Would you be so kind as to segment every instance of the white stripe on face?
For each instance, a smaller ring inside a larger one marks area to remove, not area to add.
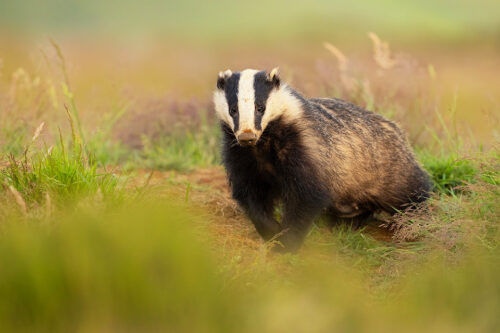
[[[249,130],[253,132],[253,133],[257,132],[255,128],[255,101],[254,80],[254,76],[259,71],[248,69],[241,72],[238,89],[238,102],[239,120],[239,124],[238,133],[234,133],[237,135],[244,132]]]

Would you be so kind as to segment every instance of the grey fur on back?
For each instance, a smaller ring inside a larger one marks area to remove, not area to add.
[[[358,205],[368,205],[386,210],[399,209],[410,202],[419,202],[426,199],[431,188],[429,176],[422,169],[415,158],[404,134],[397,125],[381,116],[340,99],[332,98],[315,98],[311,99],[302,99],[305,117],[320,139],[313,154],[323,170],[325,179],[334,189],[334,195],[333,202],[340,207],[354,207]],[[348,215],[356,211],[344,211]]]

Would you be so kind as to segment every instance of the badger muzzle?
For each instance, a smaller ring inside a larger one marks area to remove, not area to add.
[[[249,146],[253,146],[255,145],[257,141],[257,137],[256,134],[249,132],[245,132],[241,134],[237,137],[239,145],[246,147]]]

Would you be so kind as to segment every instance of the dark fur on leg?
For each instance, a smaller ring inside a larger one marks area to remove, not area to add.
[[[279,119],[269,125],[256,147],[249,148],[233,144],[234,136],[228,128],[223,126],[223,159],[231,186],[233,196],[249,216],[260,235],[266,240],[283,231],[276,239],[286,247],[281,247],[283,251],[291,251],[297,249],[303,240],[314,218],[318,216],[330,200],[328,188],[315,176],[315,166],[312,161],[308,159],[297,131],[293,126],[283,126]],[[280,199],[284,205],[284,213],[281,225],[277,223],[273,217],[274,204]]]
[[[316,176],[315,167],[312,161],[308,160],[300,141],[292,142],[293,146],[289,146],[290,141],[285,145],[286,149],[286,154],[281,154],[282,157],[276,161],[275,165],[277,172],[281,175],[279,185],[281,192],[281,197],[283,204],[282,234],[277,237],[277,241],[282,244],[276,245],[273,250],[279,252],[291,252],[295,251],[299,248],[308,232],[315,218],[319,216],[325,206],[329,204],[330,198],[328,189]],[[291,137],[290,133],[287,133],[287,138]]]
[[[282,224],[283,232],[276,239],[279,243],[273,247],[273,251],[278,252],[294,252],[299,248],[308,232],[315,218],[321,214],[322,206],[317,202],[307,201],[303,201],[299,204],[296,202],[290,202],[285,204]]]
[[[258,182],[254,182],[253,184],[239,187],[240,186],[233,186],[233,196],[244,210],[254,225],[257,231],[265,241],[269,240],[281,231],[280,225],[276,221],[273,216],[274,205],[273,204],[274,201],[268,186],[270,185]]]

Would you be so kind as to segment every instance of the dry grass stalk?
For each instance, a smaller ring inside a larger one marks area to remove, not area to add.
[[[397,63],[392,57],[388,43],[383,41],[373,32],[369,32],[368,35],[370,39],[371,39],[373,43],[374,53],[374,59],[378,66],[385,70],[393,68]]]
[[[34,134],[32,138],[30,143],[26,146],[26,148],[24,152],[25,157],[26,156],[32,144],[34,143],[41,133],[44,127],[45,122],[42,122],[36,129]]]
[[[42,131],[44,127],[45,122],[42,122],[37,128],[35,131],[35,132],[32,138],[31,142],[35,142],[37,138],[38,138]]]
[[[348,60],[346,56],[336,47],[330,43],[326,42],[323,43],[323,44],[325,48],[329,51],[337,58],[338,62],[338,67],[341,72],[345,72],[347,70]]]
[[[52,204],[51,198],[48,192],[46,192],[45,195],[45,212],[47,217],[50,217],[52,214],[53,209]]]
[[[9,189],[12,194],[14,197],[16,202],[20,208],[23,214],[27,214],[27,207],[26,203],[19,192],[11,185],[9,185]]]
[[[330,43],[324,42],[323,44],[326,49],[335,56],[338,62],[338,69],[340,74],[340,78],[343,85],[348,91],[352,92],[356,86],[356,82],[355,78],[348,74],[348,60],[346,56],[336,47]]]

